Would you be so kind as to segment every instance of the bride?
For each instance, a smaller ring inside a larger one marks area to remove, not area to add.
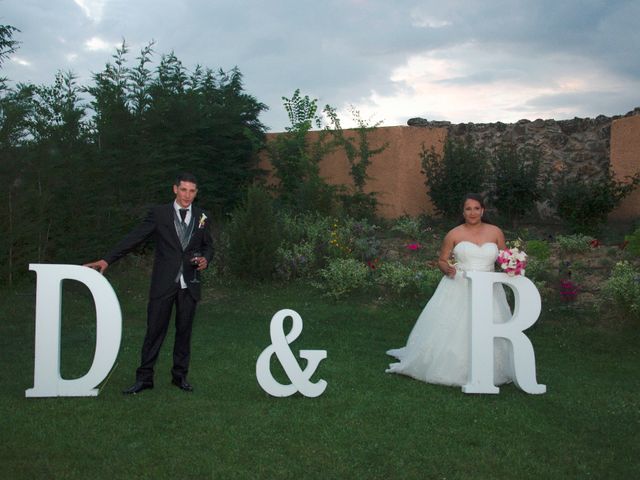
[[[443,241],[437,266],[445,275],[419,317],[404,347],[386,352],[400,361],[389,365],[387,372],[406,375],[428,383],[462,386],[467,383],[470,367],[470,281],[464,275],[464,271],[492,271],[500,249],[506,248],[503,232],[497,227],[483,220],[484,204],[481,195],[470,193],[463,198],[463,222],[448,232]],[[494,385],[509,383],[514,378],[511,357],[511,349],[505,339],[495,338],[494,343]],[[494,323],[504,323],[512,317],[502,285],[494,284]],[[449,260],[453,252],[456,263],[452,265]]]

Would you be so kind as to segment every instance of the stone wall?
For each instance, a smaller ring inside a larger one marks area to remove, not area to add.
[[[591,179],[601,176],[610,165],[615,173],[621,178],[640,170],[640,147],[637,140],[640,136],[639,124],[631,122],[627,127],[627,119],[640,119],[640,107],[624,116],[608,117],[601,115],[594,119],[586,118],[576,118],[569,120],[521,120],[513,124],[496,123],[484,124],[465,123],[456,125],[445,122],[431,122],[418,118],[410,119],[407,124],[418,127],[446,127],[449,136],[459,141],[469,138],[476,147],[493,152],[504,146],[513,145],[538,151],[541,156],[543,175],[550,180],[551,190],[561,175]],[[611,217],[620,221],[640,217],[640,202],[636,203],[637,208],[625,201],[625,208]],[[613,156],[611,147],[612,137],[612,124],[619,124],[620,133],[616,152],[624,152]],[[548,199],[538,204],[539,214],[543,217],[551,217],[553,213]]]
[[[368,173],[370,177],[366,190],[377,192],[380,205],[378,214],[385,218],[396,218],[403,215],[433,214],[434,210],[427,193],[424,176],[421,172],[420,153],[423,147],[441,153],[448,135],[460,140],[470,137],[476,146],[492,152],[507,144],[536,149],[541,156],[543,170],[553,182],[563,174],[589,179],[603,174],[610,165],[616,176],[620,178],[640,170],[640,107],[623,116],[587,118],[575,118],[571,120],[522,120],[513,124],[496,123],[484,124],[465,123],[459,124],[415,118],[408,120],[408,126],[380,127],[369,136],[370,148],[374,149],[386,143],[389,147],[381,154],[373,157]],[[321,161],[321,175],[331,184],[351,184],[348,161],[344,152],[337,150]],[[635,191],[611,216],[611,220],[628,222],[640,218],[640,191]],[[541,217],[550,217],[552,213],[547,200],[538,206]],[[261,167],[270,170],[268,160],[263,156]],[[345,130],[345,135],[355,135],[355,131]],[[269,139],[279,134],[268,134]]]

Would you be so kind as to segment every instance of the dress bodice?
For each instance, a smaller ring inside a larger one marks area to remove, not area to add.
[[[457,263],[456,268],[463,271],[494,271],[494,265],[499,252],[498,246],[495,243],[489,242],[479,245],[469,241],[462,241],[454,247],[453,252]]]

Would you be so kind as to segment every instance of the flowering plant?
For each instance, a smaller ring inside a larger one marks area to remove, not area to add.
[[[367,260],[366,263],[367,265],[372,271],[377,269],[378,267],[379,260],[380,259],[376,258],[372,260]]]
[[[527,262],[527,256],[525,252],[516,247],[512,248],[508,248],[500,251],[498,256],[497,261],[503,271],[511,276],[520,275],[524,276]]]
[[[200,229],[204,228],[204,226],[205,222],[208,217],[203,213],[202,213],[199,220],[198,227]]]
[[[563,300],[567,301],[571,301],[575,300],[577,296],[579,291],[579,287],[569,279],[564,279],[560,281],[560,295]]]

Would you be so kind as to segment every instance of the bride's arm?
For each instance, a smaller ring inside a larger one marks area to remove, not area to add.
[[[505,239],[504,234],[500,228],[496,227],[497,231],[497,235],[496,242],[498,246],[499,249],[502,250],[506,249],[506,243]]]
[[[456,268],[449,264],[449,259],[452,251],[454,247],[454,240],[450,231],[445,237],[442,244],[438,261],[438,267],[442,272],[444,274],[452,278],[455,277],[456,272]]]

